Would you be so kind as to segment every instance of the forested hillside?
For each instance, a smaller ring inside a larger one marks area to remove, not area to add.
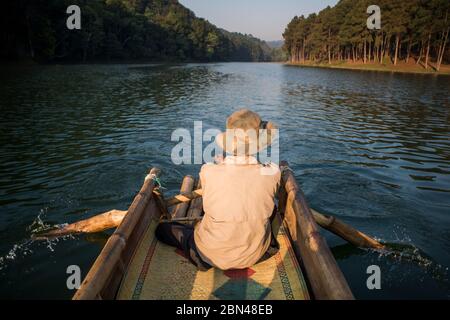
[[[271,59],[272,50],[262,41],[251,36],[227,32],[218,28],[207,21],[196,17],[193,12],[183,6],[176,0],[7,0],[2,3],[0,36],[2,42],[0,57],[4,60],[30,58],[39,62],[79,62],[129,60],[215,61],[267,61]],[[74,3],[81,8],[82,26],[81,30],[68,30],[66,26],[66,8]]]
[[[278,40],[274,41],[267,41],[268,46],[272,48],[279,49],[277,48],[282,48],[284,44],[284,41],[282,40]]]
[[[309,61],[330,63],[345,61],[368,63],[391,63],[396,66],[399,61],[420,64],[426,69],[433,67],[438,70],[443,62],[448,63],[449,59],[448,39],[450,22],[450,0],[379,0],[374,3],[381,7],[381,30],[368,30],[366,22],[369,15],[366,13],[367,7],[375,2],[367,0],[342,0],[333,8],[328,7],[317,14],[312,14],[307,17],[297,16],[289,23],[284,34],[285,48],[290,57],[291,62],[298,63],[304,63]]]

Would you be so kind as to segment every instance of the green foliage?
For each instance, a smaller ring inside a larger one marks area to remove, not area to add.
[[[218,28],[207,21],[196,17],[194,13],[174,0],[8,0],[1,15],[3,27],[0,31],[2,39],[6,39],[0,54],[1,58],[15,58],[28,56],[38,61],[60,61],[81,62],[105,60],[139,60],[216,61],[266,61],[271,60],[272,51],[265,43],[251,36],[227,32]],[[67,30],[66,25],[66,8],[73,4],[80,6],[82,14],[82,30]]]
[[[426,54],[426,68],[428,61],[428,55],[435,60],[438,69],[444,53],[448,52],[449,16],[450,2],[446,0],[380,0],[376,3],[381,7],[381,30],[369,30],[366,25],[368,15],[366,11],[371,2],[367,0],[342,0],[333,8],[328,7],[317,14],[312,14],[305,18],[304,16],[294,17],[287,27],[283,35],[285,42],[284,49],[292,62],[303,62],[307,60],[318,61],[341,61],[346,60],[385,63],[386,61],[396,63],[399,58],[408,61],[413,56],[419,63]]]

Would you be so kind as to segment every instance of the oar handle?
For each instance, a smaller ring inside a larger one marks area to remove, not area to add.
[[[183,203],[189,202],[195,199],[202,197],[203,193],[203,189],[198,189],[191,192],[185,193],[180,194],[166,199],[166,203],[167,207],[171,207],[178,204]]]

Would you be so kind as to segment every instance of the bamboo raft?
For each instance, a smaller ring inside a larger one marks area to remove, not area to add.
[[[328,217],[310,209],[303,194],[290,170],[282,170],[282,184],[278,196],[278,214],[272,226],[280,246],[280,253],[245,270],[223,270],[212,269],[206,272],[200,272],[179,251],[158,242],[153,234],[157,225],[167,214],[167,207],[173,206],[169,219],[189,223],[202,218],[202,207],[201,190],[194,191],[195,179],[189,175],[184,178],[181,188],[181,194],[165,201],[154,192],[159,188],[155,179],[147,179],[127,211],[118,211],[114,210],[91,219],[96,221],[102,216],[100,225],[92,227],[90,223],[82,222],[68,228],[77,229],[81,232],[92,232],[117,226],[90,270],[73,299],[78,300],[109,299],[196,299],[205,300],[210,299],[257,300],[261,299],[280,300],[305,300],[309,299],[332,300],[348,300],[354,297],[325,240],[319,232],[318,224],[339,235],[343,235],[349,242],[362,247],[383,247],[378,242],[334,218]],[[152,169],[151,173],[155,176],[156,170]],[[198,181],[197,188],[201,187]]]

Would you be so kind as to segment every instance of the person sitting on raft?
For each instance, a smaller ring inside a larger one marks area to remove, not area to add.
[[[278,165],[272,163],[267,165],[259,163],[255,155],[269,146],[277,133],[276,126],[271,122],[262,121],[258,114],[244,108],[232,114],[227,120],[226,133],[220,133],[215,140],[218,146],[226,152],[227,156],[216,164],[206,164],[201,167],[200,178],[203,191],[203,198],[204,218],[194,227],[174,222],[160,223],[156,230],[156,238],[165,244],[182,249],[189,260],[201,270],[207,270],[213,266],[222,270],[237,269],[242,269],[250,267],[262,259],[268,258],[278,251],[278,245],[271,231],[271,222],[274,217],[275,199],[280,184],[281,174]]]

